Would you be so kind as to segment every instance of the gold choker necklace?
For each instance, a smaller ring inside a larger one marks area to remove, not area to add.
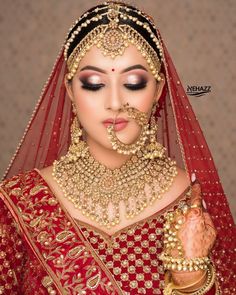
[[[83,157],[78,158],[76,162],[72,162],[68,154],[64,156],[58,161],[54,161],[53,166],[53,176],[61,188],[65,197],[74,204],[75,208],[81,211],[83,215],[87,216],[101,225],[110,228],[120,222],[120,214],[119,205],[122,200],[126,206],[126,218],[132,218],[142,212],[147,206],[152,204],[157,199],[161,199],[164,193],[170,188],[177,173],[176,162],[165,156],[160,159],[145,159],[142,149],[134,155],[124,164],[120,168],[110,169],[95,160],[88,149]]]

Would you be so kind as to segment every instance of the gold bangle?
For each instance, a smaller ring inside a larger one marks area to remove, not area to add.
[[[199,277],[201,278],[197,280],[190,284],[182,286],[183,285],[177,285],[170,281],[170,274],[168,271],[165,276],[165,282],[167,282],[167,286],[169,284],[168,288],[167,288],[168,290],[172,289],[179,290],[184,290],[188,288],[193,287],[196,285],[206,276],[207,272],[204,272],[203,276]],[[191,292],[193,291],[192,289]]]
[[[175,290],[183,290],[187,289],[191,287],[194,287],[196,285],[206,276],[207,272],[204,272],[203,276],[202,276],[196,281],[190,284],[182,286],[180,285],[176,285],[172,282],[170,282],[170,275],[169,273],[166,273],[165,277],[165,281],[169,281],[167,284],[166,290],[168,290],[172,292],[173,288]],[[191,292],[194,291],[196,290],[191,290]],[[188,292],[189,294],[189,291],[185,291]],[[170,294],[172,294],[171,292]]]
[[[191,284],[183,286],[175,286],[178,287],[174,289],[183,290],[183,292],[185,292],[189,293],[195,291],[199,289],[199,285],[198,287],[195,286],[200,284],[198,283],[205,283],[206,279],[207,271],[204,271],[203,275],[196,281],[191,283]],[[191,288],[191,290],[185,290],[188,289]],[[203,280],[204,278],[204,282]]]
[[[191,271],[189,272],[201,270],[206,270],[211,262],[210,258],[208,257],[199,257],[190,259],[182,258],[175,258],[171,256],[170,256],[164,252],[163,251],[159,257],[163,262],[163,267],[164,265],[165,270],[180,271]]]
[[[189,295],[190,293],[191,292],[191,295],[201,295],[205,294],[211,289],[215,282],[216,274],[214,267],[211,265],[209,265],[207,271],[207,277],[205,282],[203,286],[197,290],[193,292],[194,291],[191,291],[181,292],[179,286],[176,286],[173,282],[172,283],[168,277],[169,281],[164,289],[164,295]],[[187,288],[187,286],[186,286],[182,287],[180,288],[183,289]]]

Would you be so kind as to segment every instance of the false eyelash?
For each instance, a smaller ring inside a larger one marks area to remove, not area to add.
[[[102,88],[103,86],[104,88],[104,84],[95,84],[83,83],[82,87],[81,85],[82,88],[87,90],[96,91]]]
[[[124,84],[124,86],[128,89],[133,91],[143,89],[146,87],[147,83],[148,82],[141,82],[143,83],[135,84]],[[90,91],[97,91],[103,87],[104,87],[104,84],[95,84],[83,83],[82,88]]]
[[[124,84],[124,86],[130,90],[139,90],[145,88],[147,84],[146,80],[145,82],[144,82],[137,84]]]

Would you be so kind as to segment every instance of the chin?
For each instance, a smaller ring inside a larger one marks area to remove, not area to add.
[[[133,130],[128,132],[124,130],[123,130],[120,132],[116,133],[117,136],[120,141],[125,144],[131,144],[135,143],[138,139],[140,134],[140,132],[136,130],[135,131]]]
[[[140,134],[140,130],[136,130],[138,129],[134,127],[135,128],[129,128],[131,129],[126,128],[120,131],[116,132],[116,135],[117,137],[122,143],[127,144],[132,144],[136,142]],[[90,136],[90,141],[96,142],[98,144],[102,147],[111,150],[113,150],[111,143],[108,138],[108,134],[105,129],[105,132],[97,132],[97,135],[100,135],[98,138]]]

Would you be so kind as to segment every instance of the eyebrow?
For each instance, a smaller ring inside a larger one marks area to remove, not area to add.
[[[136,69],[141,69],[146,71],[147,72],[148,72],[146,68],[140,64],[136,64],[138,65],[134,65],[127,68],[121,71],[121,74]],[[104,70],[100,68],[93,66],[88,65],[88,66],[83,67],[80,71],[80,72],[83,71],[88,70],[92,70],[102,73],[106,74],[108,73]]]

